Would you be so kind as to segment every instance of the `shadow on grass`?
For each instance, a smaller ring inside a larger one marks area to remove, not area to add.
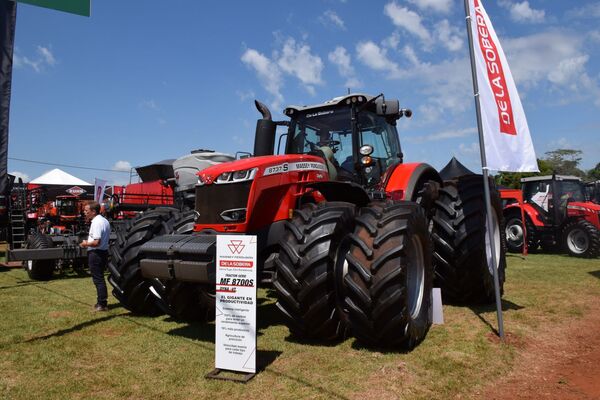
[[[472,306],[469,307],[478,318],[486,325],[487,325],[494,334],[499,335],[498,330],[488,321],[482,316],[483,313],[487,313],[497,311],[495,302],[494,304],[491,304]],[[503,313],[509,310],[520,310],[524,308],[524,307],[512,302],[508,300],[502,299],[501,304]]]
[[[168,332],[169,335],[180,336],[192,340],[214,343],[215,339],[215,326],[213,322],[208,323],[189,321],[184,321],[169,317],[165,321],[174,322],[186,323],[186,325],[172,330]],[[260,304],[257,308],[257,336],[261,336],[264,330],[272,326],[284,324],[277,308],[273,302],[266,303],[267,300],[260,298],[256,300]]]
[[[93,319],[76,325],[72,327],[60,330],[56,332],[42,336],[38,336],[21,342],[17,342],[17,344],[22,343],[30,343],[63,336],[74,332],[79,331],[90,326],[110,320],[116,317],[122,316],[120,314],[110,315],[106,315],[102,317]]]
[[[37,281],[18,281],[16,284],[8,286],[2,286],[1,285],[0,290],[16,288],[33,285],[42,285],[46,283],[47,282]]]
[[[597,271],[593,271],[587,272],[591,275],[599,279],[600,279],[600,270],[595,270]]]

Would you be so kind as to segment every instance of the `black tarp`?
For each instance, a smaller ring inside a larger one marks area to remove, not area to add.
[[[13,1],[4,0],[0,0],[0,195],[7,196],[9,189],[9,180],[7,174],[8,142],[9,117],[11,90],[12,68],[17,4]]]
[[[461,176],[468,175],[473,175],[474,173],[467,168],[454,157],[450,161],[439,173],[443,180],[450,180]]]

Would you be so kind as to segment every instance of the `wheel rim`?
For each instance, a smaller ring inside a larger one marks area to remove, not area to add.
[[[336,252],[334,267],[334,281],[337,306],[345,312],[348,311],[344,308],[345,290],[344,278],[348,273],[348,264],[346,257],[350,250],[351,242],[348,237],[345,237],[340,244]]]
[[[523,238],[524,234],[522,225],[520,219],[516,218],[513,218],[507,223],[505,233],[506,231],[506,237],[510,244],[517,247],[523,245]]]
[[[28,260],[26,266],[27,264],[27,269],[28,271],[32,271],[33,267],[33,262],[32,260]]]
[[[581,229],[577,228],[572,230],[568,233],[567,240],[567,244],[570,251],[576,254],[581,254],[586,252],[589,246],[589,240],[587,234]]]
[[[495,266],[497,270],[500,260],[501,249],[500,236],[500,227],[498,221],[498,217],[495,210],[492,210],[492,235],[494,242],[495,257],[496,261]],[[487,231],[489,231],[488,226],[488,221],[486,217],[486,224],[485,241],[486,255],[489,274],[493,275],[493,269],[494,264],[492,256],[490,240]]]
[[[420,238],[415,235],[411,239],[411,254],[414,256],[409,259],[407,270],[408,304],[409,312],[412,319],[415,319],[419,314],[423,300],[424,290],[424,277],[425,273],[424,262],[423,246]]]

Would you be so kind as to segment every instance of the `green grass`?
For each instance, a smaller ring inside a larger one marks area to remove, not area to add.
[[[260,290],[258,352],[259,363],[264,369],[247,384],[204,379],[204,375],[214,368],[214,325],[180,323],[167,317],[148,318],[135,316],[113,302],[108,313],[91,313],[95,291],[90,277],[67,276],[48,282],[31,282],[23,270],[0,268],[0,399],[180,399],[234,396],[246,399],[295,399],[304,398],[339,399],[370,398],[443,399],[459,396],[472,396],[479,387],[508,373],[523,346],[496,343],[488,338],[496,324],[495,307],[476,308],[444,306],[445,325],[432,327],[425,341],[410,353],[377,351],[363,348],[352,338],[333,345],[303,343],[293,340],[275,309],[273,296],[268,291]],[[557,255],[531,255],[526,259],[509,255],[504,301],[505,330],[523,344],[541,330],[585,317],[589,301],[600,294],[600,262]]]

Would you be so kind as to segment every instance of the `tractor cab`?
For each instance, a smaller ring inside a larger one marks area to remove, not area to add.
[[[402,161],[402,153],[396,129],[396,120],[403,116],[411,117],[411,111],[399,108],[398,100],[385,100],[382,94],[376,97],[359,94],[342,97],[337,97],[325,103],[313,106],[290,106],[283,111],[290,119],[285,154],[305,154],[321,156],[327,163],[330,180],[349,181],[354,182],[370,189],[380,183],[383,174],[389,167]]]
[[[57,196],[55,201],[55,205],[57,212],[58,217],[77,217],[79,214],[77,207],[77,198],[74,196]]]
[[[539,218],[546,225],[550,225],[557,226],[562,225],[568,216],[568,205],[572,203],[581,203],[586,201],[585,189],[580,179],[574,176],[546,176],[522,178],[524,202],[530,204],[539,214]]]

